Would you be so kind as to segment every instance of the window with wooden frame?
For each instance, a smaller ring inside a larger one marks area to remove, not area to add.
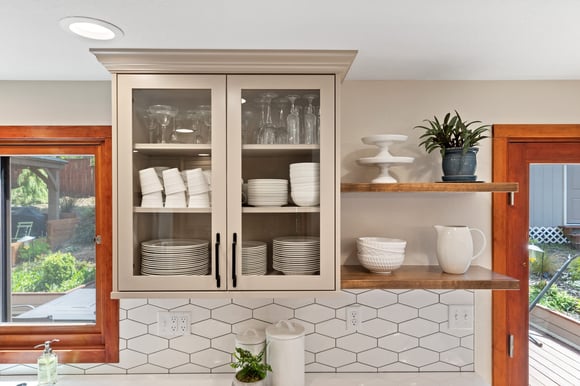
[[[119,362],[119,316],[118,301],[110,298],[112,287],[112,144],[111,126],[0,126],[0,363],[34,363],[40,352],[32,347],[47,340],[60,339],[53,347],[62,363],[90,363]]]

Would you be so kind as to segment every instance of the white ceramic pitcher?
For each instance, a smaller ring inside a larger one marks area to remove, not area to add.
[[[466,226],[455,226],[433,225],[437,232],[437,258],[441,267],[444,272],[452,274],[462,274],[466,272],[472,261],[482,253],[486,246],[486,238],[484,234],[481,230],[474,228],[470,228]],[[480,250],[474,256],[473,249],[473,245],[472,232],[479,233],[482,238],[483,242]]]

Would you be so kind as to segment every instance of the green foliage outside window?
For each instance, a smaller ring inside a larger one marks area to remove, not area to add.
[[[29,169],[22,169],[22,170],[17,179],[17,187],[14,187],[11,191],[11,202],[12,206],[29,206],[37,204],[43,204],[48,202],[48,189],[46,183],[36,174]],[[37,171],[42,174],[46,178],[46,171],[41,169]]]

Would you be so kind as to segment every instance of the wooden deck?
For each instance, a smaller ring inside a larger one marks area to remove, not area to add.
[[[580,385],[580,352],[569,346],[530,327],[530,335],[535,338],[544,345],[540,347],[529,341],[529,386],[576,386]]]

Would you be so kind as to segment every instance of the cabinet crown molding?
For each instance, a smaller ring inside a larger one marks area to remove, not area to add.
[[[113,74],[122,73],[230,73],[261,74],[289,73],[296,74],[335,74],[342,83],[358,51],[354,50],[215,50],[169,49],[100,49],[89,49],[104,67]]]

